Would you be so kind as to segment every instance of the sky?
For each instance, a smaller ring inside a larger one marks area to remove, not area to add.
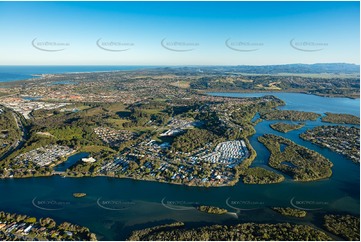
[[[257,65],[303,63],[360,63],[360,2],[0,2],[0,65]]]

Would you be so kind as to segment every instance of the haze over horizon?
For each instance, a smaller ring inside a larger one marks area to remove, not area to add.
[[[359,65],[360,41],[359,2],[0,2],[0,30],[2,34],[0,41],[0,65],[127,65],[160,66],[264,65],[331,63],[351,63]]]
[[[146,65],[142,65],[110,64],[99,65],[97,64],[67,64],[69,65],[63,64],[13,64],[0,64],[0,66],[130,66],[159,67],[203,67],[222,66],[228,67],[228,66],[232,67],[233,66],[270,66],[301,65],[305,65],[334,64],[340,64],[351,65],[360,66],[360,64],[343,62],[335,62],[313,63],[298,63],[294,62],[296,63],[291,63],[269,64],[258,64],[260,65],[254,64],[255,65],[247,64],[233,64],[229,65],[225,64],[211,64],[207,65],[203,64],[195,65],[197,64],[191,65],[182,64],[168,65],[160,65],[162,64],[156,65],[150,65],[152,64]]]

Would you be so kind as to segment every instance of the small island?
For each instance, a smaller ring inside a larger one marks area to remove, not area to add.
[[[283,120],[298,121],[315,120],[321,116],[322,115],[313,112],[309,112],[292,110],[280,110],[274,109],[276,110],[268,111],[268,110],[264,112],[260,113],[260,115],[262,119],[271,120]]]
[[[85,193],[73,193],[73,196],[77,198],[85,197],[87,194]]]
[[[268,184],[279,183],[283,181],[285,179],[283,175],[275,173],[275,172],[259,167],[254,167],[256,168],[251,168],[247,169],[243,178],[243,182],[246,184]]]
[[[278,123],[270,124],[270,127],[275,130],[284,133],[286,133],[290,131],[302,128],[306,124],[302,123],[295,124],[291,124],[279,122]]]
[[[270,134],[266,134],[258,138],[259,141],[264,144],[271,154],[269,160],[268,164],[272,167],[285,173],[293,177],[294,181],[313,181],[322,179],[330,177],[332,174],[331,166],[332,168],[333,163],[319,153],[297,144],[288,139],[278,136]]]
[[[198,206],[197,209],[198,210],[202,212],[205,212],[211,214],[217,214],[219,215],[227,213],[228,211],[225,209],[212,206]]]
[[[348,114],[341,114],[325,112],[326,116],[322,117],[322,122],[332,123],[343,124],[353,124],[357,125],[360,124],[360,118],[356,116]]]
[[[289,216],[301,218],[306,216],[307,214],[307,212],[303,210],[288,207],[282,208],[284,207],[274,207],[271,209],[285,216]]]

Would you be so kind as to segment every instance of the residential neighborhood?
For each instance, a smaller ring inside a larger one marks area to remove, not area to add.
[[[241,163],[243,159],[249,157],[249,152],[243,140],[230,141],[219,143],[213,150],[209,150],[212,144],[210,144],[203,148],[198,149],[191,153],[187,153],[177,152],[173,158],[168,158],[169,146],[168,142],[159,143],[154,140],[148,139],[133,146],[126,152],[121,154],[112,160],[104,160],[101,165],[95,173],[101,175],[136,177],[173,183],[180,183],[192,185],[216,185],[227,184],[235,179],[235,175],[232,168]]]
[[[38,167],[48,166],[57,162],[63,158],[64,158],[70,155],[75,152],[75,150],[66,146],[53,145],[49,145],[47,146],[38,148],[22,154],[16,157],[15,158],[15,164],[28,165],[26,164],[33,163]]]
[[[0,211],[0,240],[7,241],[37,241],[64,240],[69,241],[92,240],[96,240],[95,234],[91,233],[88,228],[66,222],[64,222],[58,225],[56,223],[53,219],[49,218],[42,218],[38,220],[37,218],[19,214],[13,214],[7,213]]]
[[[110,145],[111,146],[116,146],[125,141],[133,139],[133,138],[135,135],[135,134],[129,131],[125,130],[117,130],[107,127],[98,127],[94,129],[94,131],[99,137],[104,142]]]
[[[360,129],[355,127],[351,127],[336,125],[338,126],[319,126],[312,129],[308,130],[304,133],[300,135],[301,138],[312,142],[323,147],[329,148],[331,150],[344,155],[356,163],[360,163]]]
[[[248,151],[245,143],[242,139],[241,141],[235,140],[237,141],[231,141],[223,142],[218,144],[213,152],[202,157],[200,159],[211,162],[212,163],[219,163],[226,164],[231,168],[238,164],[246,157],[248,157]]]

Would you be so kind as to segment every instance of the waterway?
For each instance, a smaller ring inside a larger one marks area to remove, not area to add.
[[[325,124],[319,120],[307,122],[303,128],[284,134],[271,129],[268,124],[277,121],[262,121],[255,126],[257,133],[249,138],[258,155],[252,166],[260,166],[268,168],[266,164],[270,152],[256,139],[261,135],[267,133],[277,134],[290,139],[297,143],[320,153],[332,161],[334,165],[332,169],[333,173],[331,178],[313,182],[295,182],[289,178],[280,184],[258,185],[246,185],[240,182],[232,187],[206,188],[191,187],[161,183],[102,177],[74,178],[63,178],[59,176],[40,178],[0,180],[0,210],[21,213],[39,217],[52,217],[58,221],[68,221],[89,227],[101,240],[125,240],[132,230],[175,221],[184,221],[189,227],[216,223],[229,224],[249,221],[260,222],[292,222],[306,224],[310,224],[321,227],[322,223],[322,216],[327,213],[346,213],[360,215],[360,171],[359,166],[343,156],[300,139],[298,135],[308,129],[316,126]],[[274,95],[279,97],[287,103],[282,109],[291,109],[323,113],[328,112],[347,113],[359,116],[359,99],[328,98],[302,94],[286,94],[278,93]],[[281,216],[269,208],[273,206],[296,206],[309,210],[307,218],[293,218]],[[202,213],[192,207],[198,204],[212,205],[225,208],[238,214],[214,215]],[[76,192],[83,192],[88,195],[83,198],[75,198],[71,195]],[[213,95],[240,96],[244,94],[230,93],[223,94],[217,93]]]

